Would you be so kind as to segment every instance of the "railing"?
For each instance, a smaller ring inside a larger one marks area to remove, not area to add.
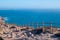
[[[20,26],[25,26],[29,27],[38,28],[42,26],[46,27],[46,26],[50,27],[48,26],[56,27],[60,28],[60,24],[59,23],[55,23],[49,22],[50,23],[47,22],[43,23],[45,22],[38,23],[40,22],[35,22],[37,23],[33,23],[23,24]]]

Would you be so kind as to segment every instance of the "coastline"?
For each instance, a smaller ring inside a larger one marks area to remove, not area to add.
[[[36,23],[37,28],[33,28],[29,26],[23,26],[25,25],[21,26],[18,26],[14,24],[9,24],[2,21],[4,21],[2,17],[0,19],[0,37],[1,37],[5,40],[46,40],[44,39],[49,40],[50,38],[50,40],[54,39],[52,40],[59,39],[60,37],[56,38],[50,36],[55,36],[59,33],[60,29],[60,28],[54,28],[52,24],[52,22],[50,22],[50,26],[48,26],[44,27],[44,22],[42,22],[42,26],[40,27],[38,27],[38,23]]]

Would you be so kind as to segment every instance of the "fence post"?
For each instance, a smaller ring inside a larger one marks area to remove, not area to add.
[[[38,22],[36,22],[36,25],[38,29]]]
[[[42,26],[43,32],[45,32],[44,29],[45,31],[44,26],[44,22],[42,22]]]
[[[50,22],[50,32],[53,33],[52,22]]]

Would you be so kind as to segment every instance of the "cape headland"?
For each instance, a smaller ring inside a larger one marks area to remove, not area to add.
[[[34,28],[29,26],[25,26],[21,25],[23,26],[18,26],[14,24],[9,24],[5,22],[3,17],[0,17],[0,37],[1,37],[5,40],[56,40],[54,39],[58,40],[60,38],[60,34],[59,31],[60,33],[60,28],[54,27],[53,28],[52,22],[50,22],[50,26],[44,26],[44,22],[42,22],[42,26],[38,27],[38,23],[36,23],[37,27],[38,28]]]

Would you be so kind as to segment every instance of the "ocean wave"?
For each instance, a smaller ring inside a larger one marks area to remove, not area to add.
[[[3,17],[5,21],[8,21],[8,17]]]

